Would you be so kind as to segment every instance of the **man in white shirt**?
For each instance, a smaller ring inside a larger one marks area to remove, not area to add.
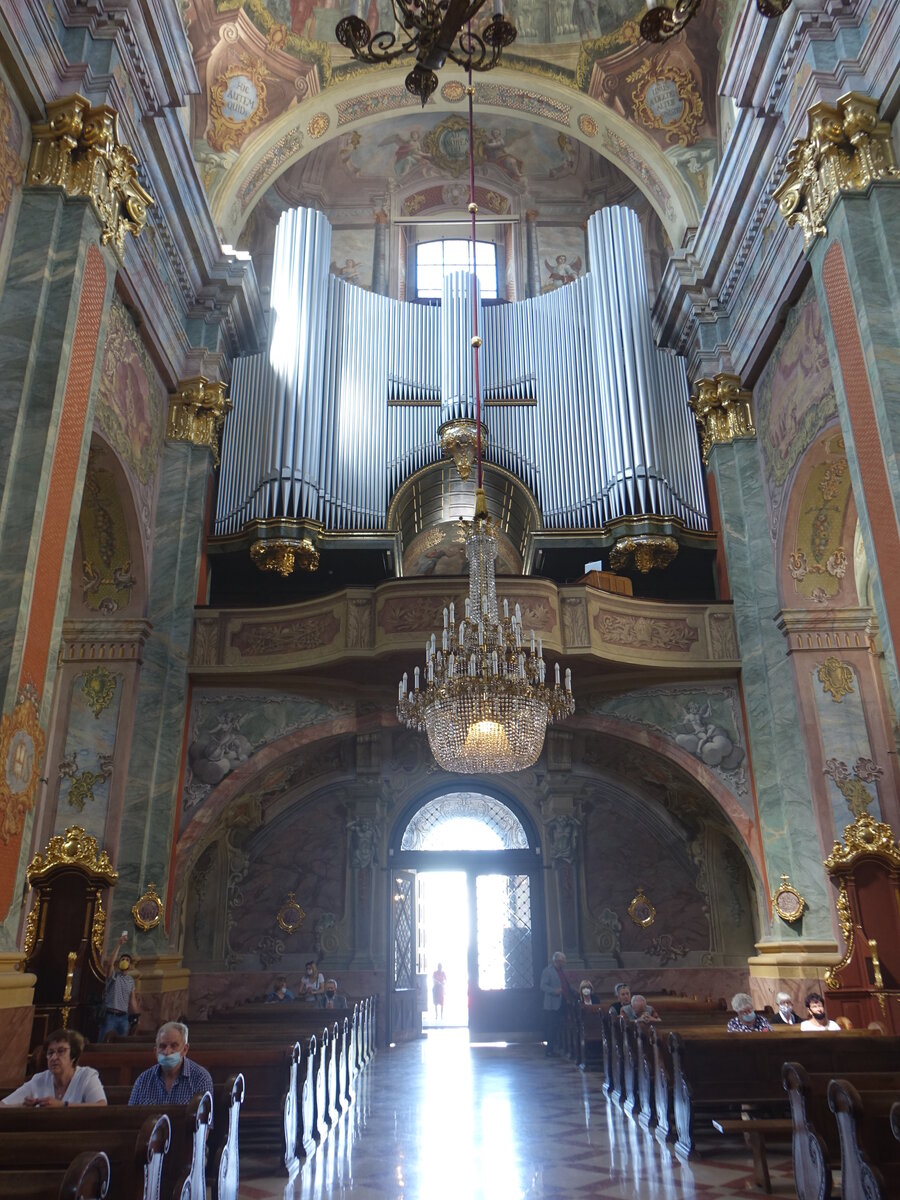
[[[809,1018],[800,1024],[800,1031],[840,1031],[841,1027],[834,1021],[828,1018],[825,1009],[824,1000],[821,994],[813,992],[807,995],[805,1002],[809,1013]]]

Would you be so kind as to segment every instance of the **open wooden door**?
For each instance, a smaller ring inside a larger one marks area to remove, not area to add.
[[[389,1042],[398,1042],[422,1037],[422,1023],[420,1001],[416,977],[416,871],[401,868],[391,873],[391,898],[390,933],[391,937],[390,974],[388,989],[387,1033]]]

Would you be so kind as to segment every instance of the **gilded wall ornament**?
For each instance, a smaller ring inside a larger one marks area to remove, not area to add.
[[[145,891],[138,899],[131,909],[133,921],[139,930],[146,932],[158,926],[162,918],[163,908],[162,901],[156,891],[154,882],[150,882]]]
[[[697,141],[698,131],[703,121],[703,104],[691,71],[669,64],[663,65],[657,57],[645,60],[639,68],[627,76],[626,82],[635,85],[631,95],[635,118],[647,128],[664,131],[668,142],[677,141],[680,146],[692,145]]]
[[[289,576],[296,567],[311,573],[318,569],[319,561],[319,553],[310,538],[296,539],[281,539],[255,541],[250,548],[250,556],[255,565],[262,571],[273,571],[285,577]]]
[[[106,926],[107,915],[103,908],[101,891],[97,888],[96,899],[92,924],[91,943],[97,961],[101,960]]]
[[[641,574],[646,574],[652,569],[663,569],[669,565],[678,554],[678,544],[674,537],[642,534],[619,539],[615,544],[610,554],[610,568],[614,571],[625,570],[633,561],[633,565]]]
[[[287,898],[276,915],[276,923],[288,936],[298,931],[305,919],[306,913],[296,901],[294,892],[289,892]]]
[[[773,911],[786,923],[792,924],[801,918],[807,906],[805,899],[794,886],[790,884],[787,874],[782,874],[780,883],[773,892],[772,899]]]
[[[739,438],[757,436],[751,409],[751,392],[742,388],[740,378],[730,373],[720,373],[711,378],[701,378],[696,381],[689,402],[694,412],[701,435],[701,446],[703,462],[708,465],[710,451],[713,445],[730,443]]]
[[[627,911],[630,918],[635,924],[642,928],[646,928],[654,923],[656,915],[656,910],[644,892],[640,884],[635,895],[628,907]]]
[[[816,238],[827,234],[825,217],[834,200],[843,192],[864,192],[874,181],[900,178],[892,146],[890,123],[878,119],[878,102],[873,98],[854,91],[841,96],[834,106],[825,102],[816,103],[809,109],[807,137],[794,142],[787,158],[784,181],[772,193],[781,214],[789,226],[801,228],[804,238],[804,248],[808,249]]]
[[[852,814],[856,819],[867,815],[869,806],[873,803],[874,797],[865,785],[880,778],[884,772],[873,760],[860,757],[851,770],[846,763],[835,758],[826,759],[824,774],[832,779],[845,799]]]
[[[24,944],[23,949],[26,960],[30,957],[33,952],[37,940],[38,918],[41,910],[40,906],[36,903],[29,912],[26,918],[24,936]]]
[[[5,215],[21,182],[23,173],[18,151],[21,143],[21,128],[4,83],[0,79],[0,128],[5,132],[0,142],[0,219]]]
[[[268,115],[265,80],[271,76],[263,61],[242,55],[240,61],[229,66],[220,74],[210,90],[208,141],[213,150],[224,151],[236,149],[253,129],[262,123]]]
[[[39,769],[44,749],[45,735],[39,724],[36,696],[23,689],[12,713],[0,715],[0,842],[7,844],[21,832],[28,814],[34,806],[39,777]]]
[[[119,678],[100,665],[82,676],[81,690],[89,707],[97,719],[111,703],[114,697]]]
[[[330,123],[330,118],[328,113],[320,112],[313,115],[308,124],[307,130],[311,139],[316,140],[323,136],[328,130]]]
[[[84,827],[72,826],[67,828],[64,834],[51,837],[43,853],[38,852],[31,860],[26,873],[26,879],[29,885],[45,877],[54,870],[63,867],[76,867],[103,880],[108,885],[116,884],[119,875],[112,867],[107,852],[99,849],[96,839],[85,832]]]
[[[67,197],[86,197],[91,203],[102,225],[101,244],[113,246],[120,258],[124,256],[125,234],[137,237],[146,223],[148,207],[153,204],[152,198],[138,181],[136,157],[129,146],[119,142],[117,112],[107,105],[93,107],[85,97],[75,94],[47,104],[47,120],[32,125],[32,146],[26,179],[28,186],[60,187]]]
[[[212,452],[215,464],[219,465],[218,435],[225,418],[231,407],[231,401],[225,395],[225,383],[200,376],[179,383],[177,392],[170,397],[169,415],[166,436],[169,441],[182,441],[209,448]]]
[[[851,667],[833,656],[829,656],[824,662],[817,667],[817,678],[823,686],[823,691],[831,696],[834,703],[841,703],[844,696],[852,694],[854,690],[854,673]]]

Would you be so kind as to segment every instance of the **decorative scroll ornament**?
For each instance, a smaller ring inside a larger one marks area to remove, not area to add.
[[[441,425],[438,431],[442,453],[453,460],[460,478],[464,481],[468,481],[476,458],[477,446],[477,426],[473,420],[461,419],[446,422]],[[486,444],[488,437],[488,429],[482,423],[482,443]]]
[[[843,842],[835,842],[831,853],[823,864],[830,873],[843,873],[853,866],[859,858],[866,856],[882,858],[890,867],[900,867],[900,845],[895,841],[893,831],[889,825],[878,822],[868,813],[862,813],[853,823],[845,827]]]
[[[658,43],[670,39],[683,30],[699,9],[701,0],[678,0],[675,4],[670,6],[655,0],[648,0],[649,11],[642,17],[640,24],[640,35],[647,41]],[[791,0],[756,0],[756,6],[761,15],[767,18],[778,18],[790,7]]]
[[[286,900],[276,915],[276,922],[283,931],[289,935],[295,933],[301,926],[306,916],[305,910],[296,902],[294,892],[289,892]]]
[[[40,910],[39,905],[35,904],[29,912],[26,918],[24,936],[24,953],[26,960],[32,955],[37,938],[38,917]]]
[[[752,437],[756,435],[750,403],[752,393],[741,387],[739,375],[720,373],[711,378],[702,378],[697,380],[689,402],[694,412],[700,432],[703,463],[708,466],[711,447],[716,444],[726,444],[743,437]]]
[[[836,107],[822,101],[809,108],[807,137],[794,142],[787,159],[784,180],[772,194],[788,226],[800,226],[806,250],[817,237],[827,235],[825,216],[840,192],[864,192],[875,180],[900,178],[892,146],[890,123],[878,119],[878,101],[860,93],[850,92],[838,99]]]
[[[502,5],[495,4],[493,17],[479,33],[467,27],[484,5],[486,0],[392,0],[393,29],[373,33],[365,21],[355,15],[346,16],[337,24],[335,32],[338,41],[359,61],[374,64],[385,64],[405,55],[414,55],[418,62],[405,80],[406,90],[421,99],[423,107],[438,85],[437,71],[450,59],[467,71],[488,71],[499,63],[503,49],[515,40],[518,31],[502,14]]]
[[[33,140],[26,181],[31,186],[60,187],[67,197],[84,197],[90,200],[102,225],[101,244],[113,246],[120,258],[124,257],[125,236],[129,233],[137,238],[146,223],[148,207],[153,204],[152,198],[138,181],[136,157],[129,146],[119,142],[116,111],[107,105],[92,107],[86,97],[75,95],[47,104],[47,121],[32,124]]]
[[[690,71],[669,64],[663,65],[655,58],[645,60],[639,68],[627,76],[626,82],[635,86],[631,96],[636,119],[647,128],[664,131],[668,142],[677,141],[680,146],[694,145],[703,119],[703,104],[694,78]]]
[[[635,895],[628,907],[627,911],[630,918],[635,924],[642,928],[647,928],[655,921],[656,909],[644,892],[642,885],[639,885]]]
[[[228,151],[239,147],[248,134],[269,116],[265,81],[271,74],[260,59],[251,59],[244,54],[239,62],[228,67],[218,77],[210,90],[208,143],[217,151]]]
[[[832,991],[840,988],[839,974],[849,963],[852,957],[854,942],[854,933],[851,909],[846,881],[841,880],[838,898],[836,904],[839,926],[845,945],[844,954],[839,962],[825,970],[824,975],[826,984]]]
[[[786,923],[792,924],[801,918],[807,906],[805,899],[796,888],[791,885],[787,874],[782,874],[780,883],[772,895],[772,903],[775,913]]]
[[[633,560],[633,566],[644,575],[652,569],[665,569],[677,556],[679,547],[676,540],[670,536],[648,535],[635,535],[619,539],[611,551],[609,562],[612,571],[623,571]]]
[[[854,674],[852,668],[847,664],[842,662],[834,656],[830,656],[817,667],[817,678],[823,687],[823,691],[831,696],[834,703],[841,703],[844,696],[852,694],[854,690]]]
[[[85,674],[82,678],[81,690],[88,706],[95,716],[98,720],[102,713],[113,701],[118,683],[119,677],[109,672],[104,666],[100,665]]]
[[[44,748],[45,736],[38,719],[37,697],[29,687],[19,693],[13,713],[0,715],[0,843],[7,844],[21,832],[28,814],[33,809],[39,778],[39,770]]]
[[[99,850],[96,839],[85,832],[84,828],[72,825],[62,834],[51,837],[44,852],[35,854],[26,872],[26,879],[29,885],[44,878],[54,870],[64,867],[75,867],[101,879],[108,885],[117,883],[118,875],[112,866],[106,851]]]
[[[232,402],[225,395],[225,382],[213,381],[201,376],[181,382],[176,393],[171,395],[166,436],[168,440],[188,442],[211,449],[215,464],[219,463],[218,435]]]
[[[138,899],[132,907],[131,912],[134,923],[139,930],[146,932],[158,926],[162,918],[163,908],[162,901],[156,891],[154,882],[150,882],[145,891]]]
[[[289,577],[296,567],[311,573],[317,570],[319,563],[319,552],[309,538],[300,539],[287,539],[257,540],[250,547],[251,560],[262,571],[273,571],[285,577]]]

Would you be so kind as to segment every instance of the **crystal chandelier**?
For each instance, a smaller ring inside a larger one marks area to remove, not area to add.
[[[477,487],[473,521],[464,523],[466,557],[469,563],[469,590],[464,617],[457,623],[454,603],[444,609],[440,645],[434,633],[426,643],[424,677],[416,666],[412,691],[406,672],[398,686],[398,721],[412,729],[426,732],[433,755],[444,770],[465,774],[499,773],[523,770],[539,759],[548,723],[567,719],[574,711],[570,669],[566,669],[563,687],[557,662],[553,686],[548,684],[542,644],[531,631],[529,647],[525,644],[519,604],[510,617],[507,599],[503,601],[503,616],[499,616],[495,572],[498,526],[489,516],[483,488],[481,398],[478,352],[482,344],[478,332],[477,283],[473,274],[473,349],[477,442]],[[477,205],[475,201],[473,89],[470,70],[468,87],[470,202],[473,273],[475,263]]]
[[[648,11],[642,18],[640,24],[640,33],[645,40],[658,43],[669,39],[680,33],[696,14],[700,6],[701,0],[678,0],[672,5],[656,0],[647,0]],[[785,13],[793,0],[756,0],[756,6],[761,15],[767,18],[777,18]]]
[[[517,35],[515,27],[504,18],[502,0],[494,0],[492,18],[478,34],[471,29],[471,22],[487,0],[391,0],[396,31],[372,32],[359,15],[344,17],[336,26],[336,39],[360,61],[375,64],[387,63],[405,55],[415,55],[417,63],[404,82],[407,90],[420,98],[423,106],[439,84],[436,73],[448,58],[468,71],[488,71],[498,64],[503,49],[514,41]]]

